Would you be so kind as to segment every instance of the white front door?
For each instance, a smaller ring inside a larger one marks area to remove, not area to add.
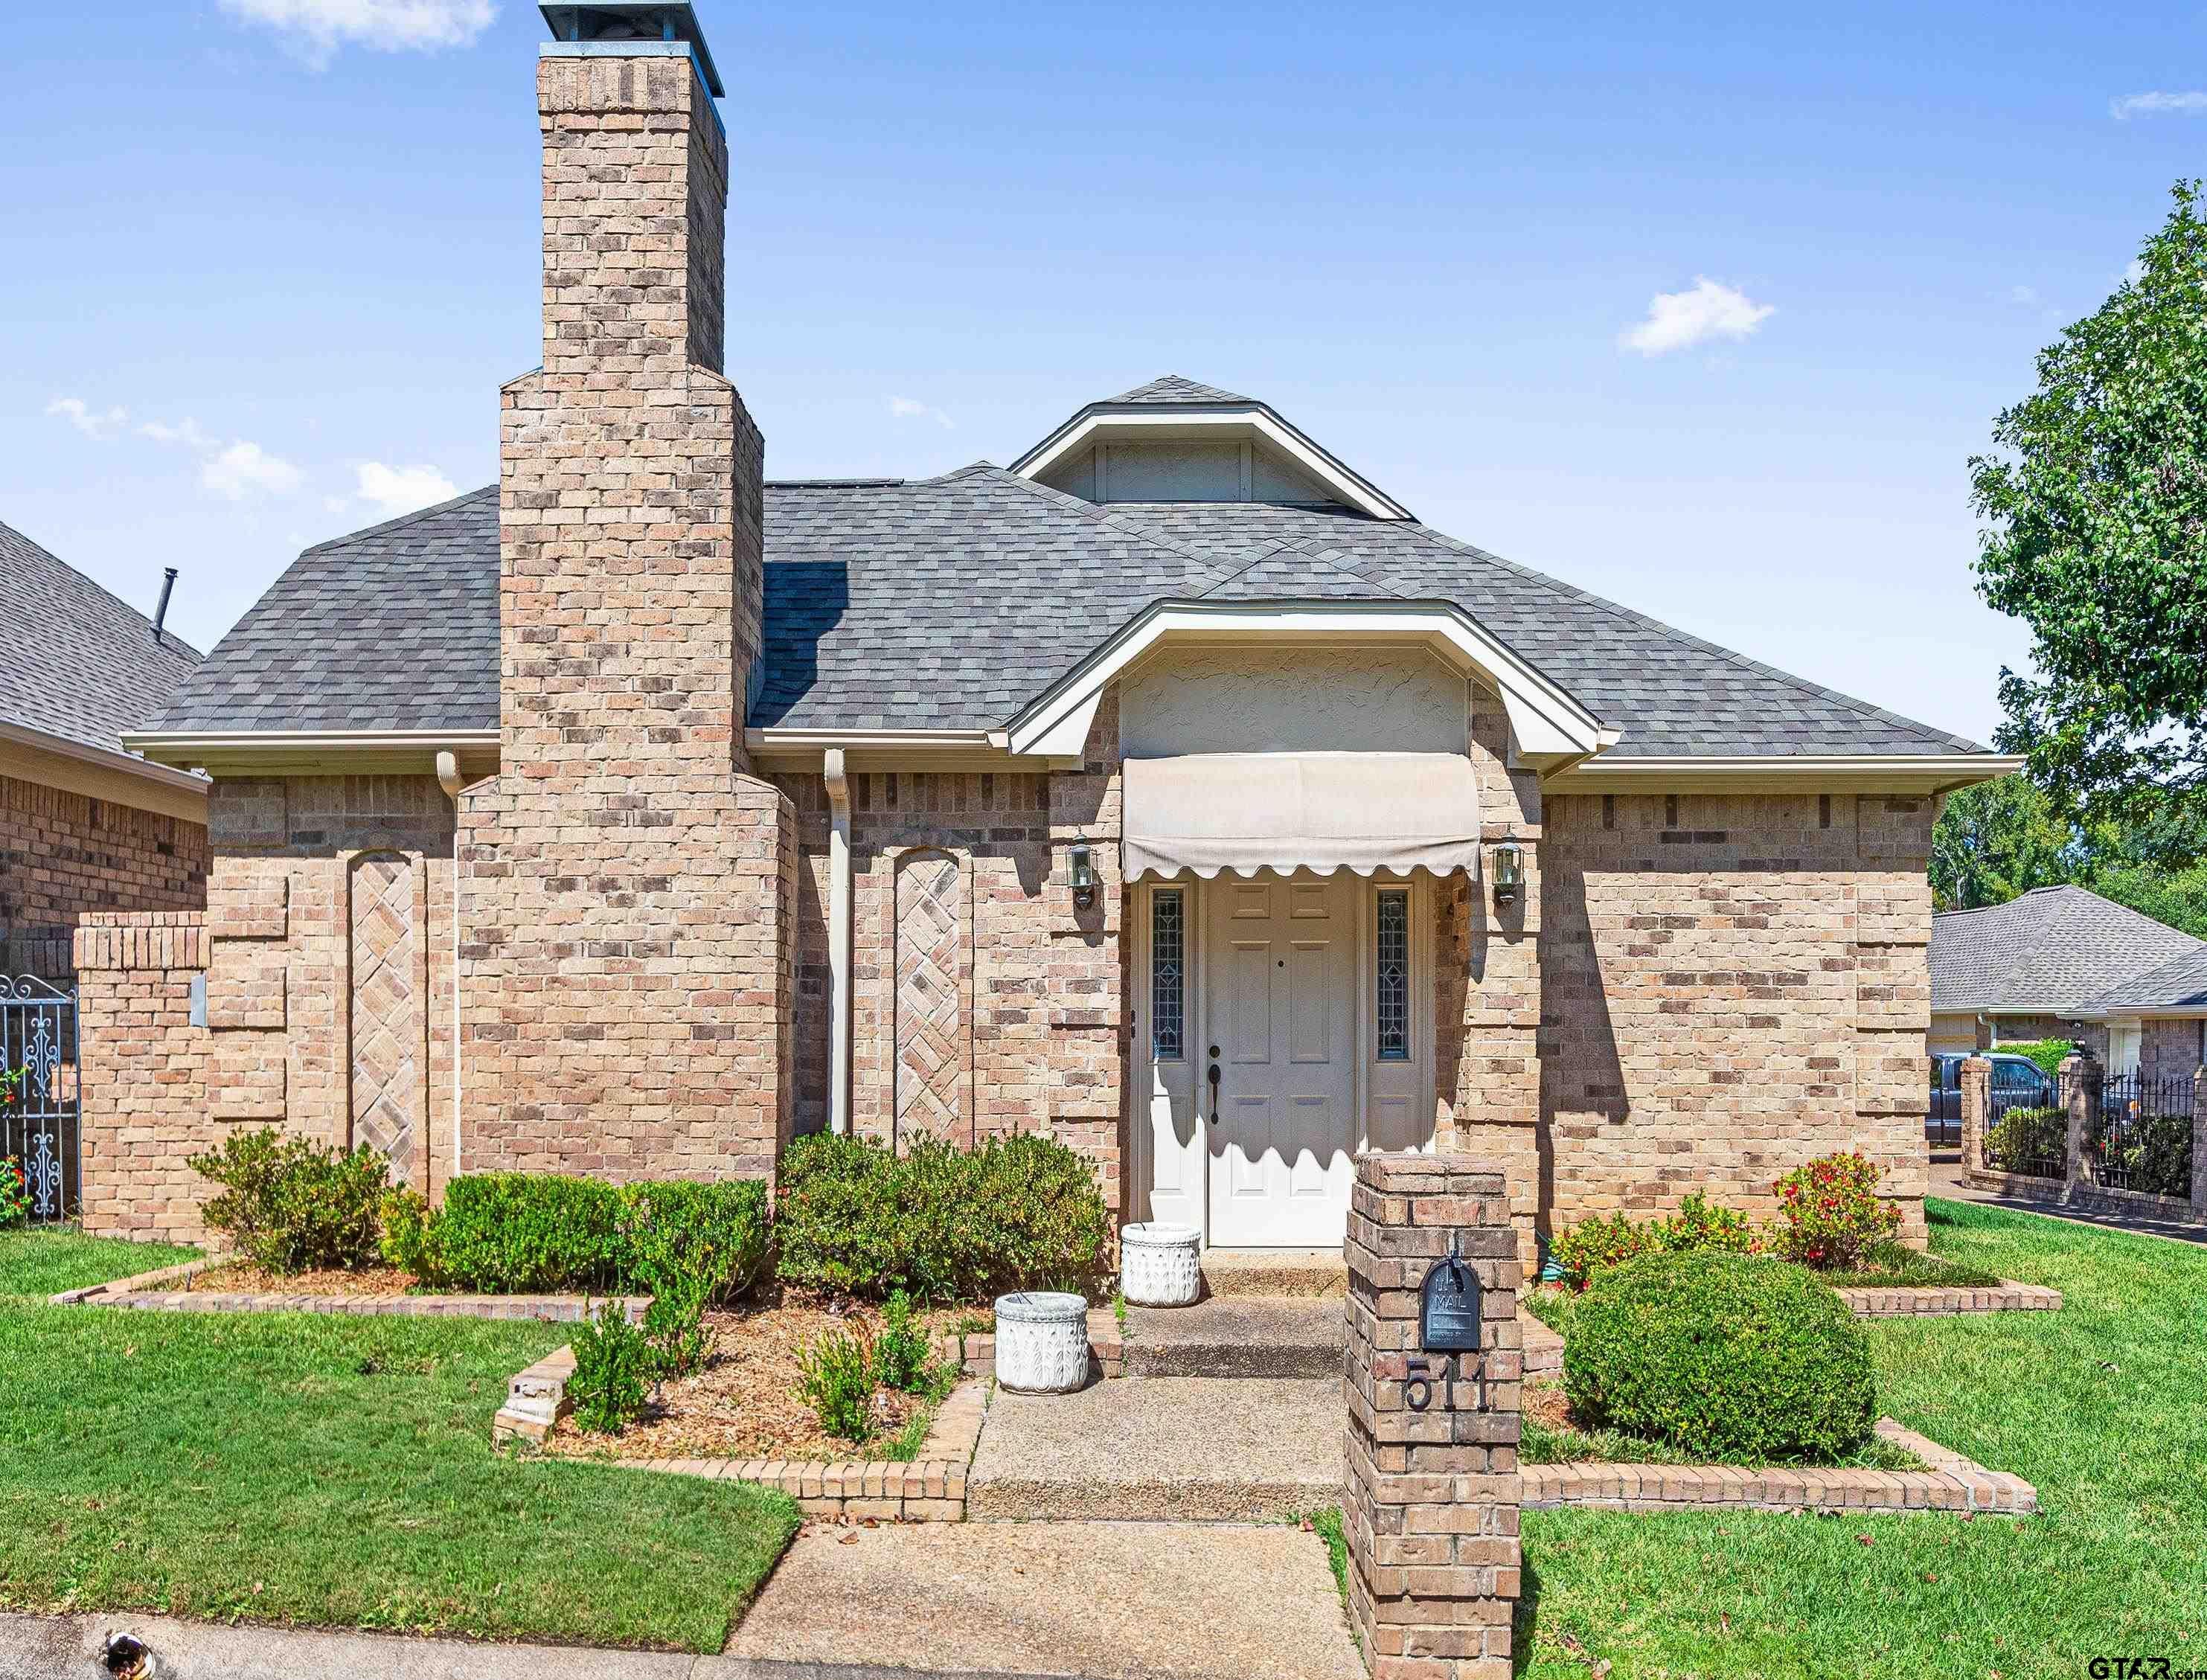
[[[1200,1047],[1191,1042],[1187,1062],[1205,1081],[1195,1092],[1207,1121],[1209,1241],[1224,1247],[1333,1247],[1344,1241],[1353,1154],[1361,1139],[1356,1109],[1356,990],[1362,882],[1345,872],[1321,878],[1222,877],[1204,884],[1204,1028]]]

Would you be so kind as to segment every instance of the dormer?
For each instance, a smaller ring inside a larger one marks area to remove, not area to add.
[[[1169,374],[1109,400],[1089,404],[1013,463],[1011,470],[1031,480],[1092,502],[1242,502],[1346,505],[1378,519],[1409,520],[1409,511],[1261,402]]]

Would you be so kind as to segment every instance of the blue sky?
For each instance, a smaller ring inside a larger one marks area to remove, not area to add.
[[[1079,404],[1169,370],[1265,398],[1442,529],[1789,669],[1980,739],[1996,725],[1995,676],[2028,639],[1974,599],[1965,463],[1999,409],[2029,392],[2036,350],[2111,290],[2207,140],[2207,13],[2018,4],[1843,9],[1266,5],[760,7],[700,0],[733,144],[728,368],[766,432],[770,474],[932,473],[980,458],[1006,462]],[[166,563],[183,569],[171,622],[210,646],[302,547],[496,475],[496,387],[536,361],[535,8],[499,0],[122,0],[97,16],[30,7],[9,21],[10,97],[0,105],[0,517],[145,607]]]

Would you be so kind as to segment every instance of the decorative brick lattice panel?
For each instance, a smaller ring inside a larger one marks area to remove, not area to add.
[[[896,970],[896,1125],[899,1141],[923,1132],[964,1144],[971,1144],[971,1020],[966,1003],[969,959],[966,937],[965,875],[958,858],[923,852],[903,860],[898,871]]]
[[[354,868],[351,889],[352,1008],[352,1142],[370,1146],[390,1159],[394,1182],[410,1182],[422,1100],[423,1020],[418,982],[414,866],[406,858],[383,856],[363,858]]]

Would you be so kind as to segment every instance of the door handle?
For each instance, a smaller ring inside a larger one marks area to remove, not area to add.
[[[1214,1061],[1209,1067],[1207,1075],[1211,1095],[1211,1118],[1215,1124],[1218,1118],[1218,1096],[1221,1073],[1219,1065]]]

